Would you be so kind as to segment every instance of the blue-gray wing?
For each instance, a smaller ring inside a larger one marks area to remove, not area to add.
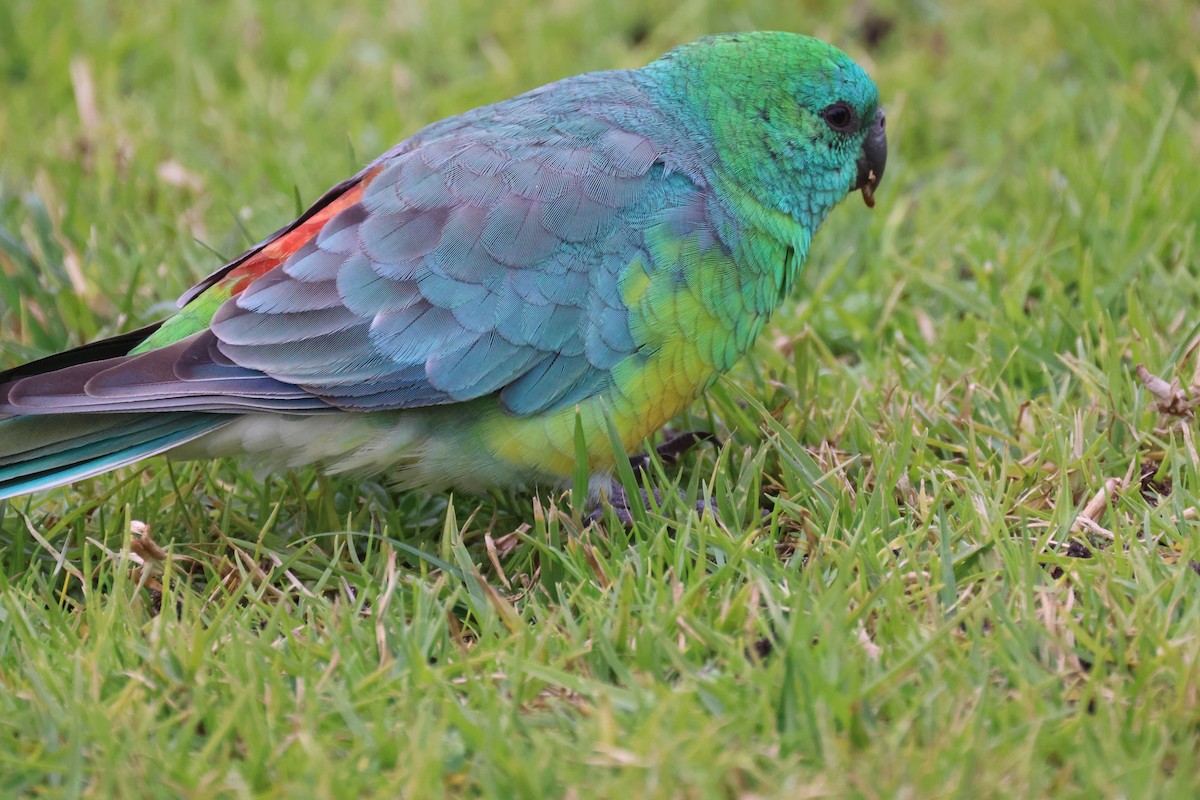
[[[369,410],[403,408],[463,401],[495,393],[511,413],[530,414],[568,404],[604,389],[613,366],[636,349],[618,278],[631,262],[644,257],[646,232],[670,206],[693,205],[700,190],[685,174],[664,170],[664,153],[652,138],[576,107],[547,114],[545,105],[527,101],[523,116],[520,105],[432,128],[379,161],[358,202],[337,214],[303,247],[218,310],[211,327],[220,352],[234,364],[300,388],[337,407]]]

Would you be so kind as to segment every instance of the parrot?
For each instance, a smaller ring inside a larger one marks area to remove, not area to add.
[[[796,33],[757,31],[709,36],[678,47],[643,67],[581,74],[430,124],[325,193],[297,219],[204,278],[179,298],[177,312],[158,323],[0,371],[0,499],[57,487],[162,454],[181,459],[246,457],[267,471],[314,465],[328,473],[387,473],[399,488],[477,492],[534,485],[568,486],[582,457],[590,477],[613,475],[617,437],[628,453],[665,425],[749,352],[773,312],[795,287],[817,229],[835,205],[857,190],[871,208],[887,162],[886,122],[876,85],[860,65],[832,44]]]

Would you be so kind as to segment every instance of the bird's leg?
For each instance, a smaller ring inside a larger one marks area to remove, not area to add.
[[[584,524],[588,525],[599,522],[604,518],[605,506],[611,507],[622,526],[628,529],[632,527],[634,522],[630,497],[618,480],[612,480],[607,496],[588,512],[583,519]],[[644,507],[649,508],[649,497],[645,489],[639,489],[637,502],[642,503]],[[661,495],[655,490],[656,500],[661,500]]]
[[[636,496],[632,498],[619,481],[613,480],[607,498],[586,515],[583,520],[585,525],[601,521],[604,516],[605,505],[612,508],[618,519],[625,528],[631,528],[635,521],[632,511],[633,507],[632,503],[639,502],[649,511],[652,507],[649,494],[653,492],[654,506],[661,506],[663,499],[662,493],[656,489],[640,488]],[[700,515],[710,511],[716,513],[715,502],[710,498],[700,498],[694,505]],[[686,493],[679,491],[679,497],[684,498]]]
[[[705,431],[687,431],[673,435],[656,448],[656,453],[663,464],[671,465],[701,442],[713,441],[720,446],[720,440],[712,433]],[[630,463],[636,473],[648,474],[650,459],[648,454],[638,454],[630,457]]]
[[[649,454],[639,454],[630,457],[630,463],[641,487],[636,498],[631,498],[619,481],[613,480],[607,494],[607,505],[611,506],[620,522],[626,527],[632,527],[634,521],[631,502],[639,502],[647,509],[651,508],[649,492],[653,492],[655,505],[662,505],[662,494],[656,489],[648,489],[643,485],[649,473],[650,459]],[[668,465],[674,464],[684,455],[701,442],[713,441],[719,444],[719,440],[714,434],[704,431],[688,431],[671,436],[655,450],[661,462]],[[603,518],[604,507],[600,504],[584,517],[585,523],[596,522]],[[716,507],[709,498],[698,500],[695,506],[700,514]]]

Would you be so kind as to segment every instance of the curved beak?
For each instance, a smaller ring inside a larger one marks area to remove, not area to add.
[[[882,107],[877,112],[862,146],[862,152],[857,162],[857,178],[850,191],[861,190],[865,204],[872,209],[875,205],[874,194],[882,179],[887,159],[886,120]]]

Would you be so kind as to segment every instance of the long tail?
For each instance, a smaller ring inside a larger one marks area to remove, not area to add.
[[[127,354],[160,328],[156,325],[90,344],[0,372],[0,499],[59,486],[124,466],[192,440],[231,422],[234,415],[178,407],[152,412],[154,404],[137,397],[126,399],[118,392],[107,398],[95,398],[86,393],[86,381],[105,369],[129,363],[133,358]],[[13,399],[23,395],[32,408],[24,409]]]
[[[163,452],[220,428],[235,419],[231,415],[188,412],[161,413],[57,414],[0,418],[0,500],[22,494],[56,487],[118,468]]]
[[[331,406],[300,388],[276,381],[261,373],[236,366],[221,357],[212,334],[205,329],[160,347],[143,351],[138,350],[157,325],[133,333],[95,343],[0,372],[0,499],[66,484],[123,466],[171,449],[227,425],[247,411],[314,412]]]
[[[369,178],[383,167],[373,167],[330,190],[300,218],[207,277],[180,300],[187,310],[168,320],[0,372],[0,499],[53,487],[105,472],[171,449],[231,423],[245,412],[317,413],[334,410],[332,405],[298,386],[281,382],[253,369],[242,368],[223,355],[208,324],[221,305],[253,279],[267,273],[310,241],[333,217],[358,201]]]

